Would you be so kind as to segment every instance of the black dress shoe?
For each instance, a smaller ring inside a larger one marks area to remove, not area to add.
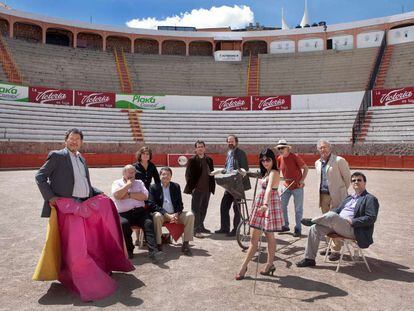
[[[236,235],[236,230],[234,230],[230,231],[230,232],[226,234],[226,236],[231,237],[237,236]]]
[[[229,232],[229,231],[222,229],[218,230],[216,230],[215,233],[218,234],[228,234]]]
[[[188,242],[184,242],[182,246],[182,249],[181,250],[184,255],[188,256],[192,256],[192,253]]]
[[[133,251],[128,251],[128,259],[133,259],[134,258],[134,254]]]
[[[201,233],[211,234],[211,231],[203,227],[201,230]]]
[[[301,221],[301,222],[304,226],[308,226],[309,227],[315,224],[312,220],[311,218],[303,218]]]
[[[280,233],[281,232],[286,232],[290,231],[290,228],[287,226],[282,226]]]
[[[293,237],[301,237],[301,231],[295,229],[294,234],[293,232]]]
[[[326,254],[326,249],[321,251],[318,253],[322,256],[325,256]],[[331,251],[329,251],[328,254],[328,256],[331,255]]]
[[[336,252],[332,252],[329,256],[330,257],[328,257],[330,261],[338,261],[340,258],[340,253]]]
[[[296,264],[297,267],[308,267],[315,266],[316,264],[315,260],[311,259],[303,258],[305,259],[303,259],[297,263]]]

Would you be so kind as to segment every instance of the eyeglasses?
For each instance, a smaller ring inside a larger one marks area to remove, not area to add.
[[[357,182],[361,182],[364,180],[360,179],[351,179],[352,184],[353,183]]]
[[[261,159],[261,162],[271,162],[272,160],[268,158],[265,158]]]

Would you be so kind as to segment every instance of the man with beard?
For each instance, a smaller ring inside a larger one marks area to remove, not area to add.
[[[235,236],[237,227],[240,221],[240,211],[237,203],[231,194],[227,191],[225,191],[221,203],[220,211],[221,219],[221,226],[219,230],[214,232],[220,234],[225,234],[228,236]],[[227,145],[228,149],[226,161],[225,166],[226,173],[230,173],[235,170],[242,168],[248,171],[249,169],[246,153],[242,149],[238,148],[238,137],[235,135],[229,135],[227,138]],[[243,176],[243,186],[245,191],[251,189],[250,181],[248,176]],[[234,230],[230,231],[230,218],[229,211],[232,205],[233,204],[234,217],[233,222],[233,229]]]

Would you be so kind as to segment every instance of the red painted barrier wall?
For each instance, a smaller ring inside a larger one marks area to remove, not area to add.
[[[392,169],[414,170],[414,156],[379,156],[357,155],[343,155],[352,168]],[[47,154],[0,154],[0,169],[38,168],[45,162]],[[90,167],[102,167],[121,166],[135,162],[135,154],[105,154],[85,153],[83,155],[86,159]],[[169,155],[167,154],[157,154],[153,156],[153,161],[157,166],[167,165],[169,159],[170,166],[179,166],[177,160],[180,154]],[[224,166],[226,154],[208,154],[212,158],[216,167]],[[302,157],[308,166],[313,167],[315,161],[320,156],[313,154],[301,154]],[[248,154],[249,165],[254,166],[258,166],[258,155],[252,154]]]

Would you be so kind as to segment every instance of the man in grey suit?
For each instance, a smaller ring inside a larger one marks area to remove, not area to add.
[[[78,151],[82,145],[83,139],[83,133],[78,129],[74,128],[67,131],[65,137],[65,148],[60,150],[50,152],[44,165],[40,168],[35,177],[39,189],[45,201],[42,209],[41,217],[49,217],[51,212],[50,204],[54,205],[57,199],[61,197],[74,198],[81,200],[85,200],[103,192],[92,187],[90,181],[88,168],[85,160]]]
[[[228,236],[235,236],[237,227],[240,221],[240,213],[238,205],[231,194],[227,191],[225,191],[221,203],[220,211],[221,217],[221,226],[219,230],[214,232],[220,234],[225,234]],[[227,138],[227,145],[228,149],[227,156],[225,164],[225,169],[227,173],[229,173],[234,170],[241,168],[245,169],[247,172],[249,169],[248,162],[246,154],[242,149],[238,148],[238,137],[234,135],[229,135]],[[249,177],[247,175],[243,177],[243,186],[245,191],[251,188]],[[230,231],[230,220],[229,211],[233,203],[234,216],[233,223],[233,229],[234,230]]]
[[[360,172],[354,172],[351,176],[351,183],[355,193],[346,197],[338,207],[318,217],[312,219],[306,218],[302,218],[302,223],[306,226],[311,226],[305,251],[305,258],[295,264],[299,267],[308,267],[317,265],[315,260],[320,240],[324,240],[326,235],[330,233],[335,232],[347,238],[355,239],[360,248],[368,248],[373,242],[372,236],[374,228],[374,224],[377,218],[379,208],[379,204],[377,198],[366,191],[366,176]]]

